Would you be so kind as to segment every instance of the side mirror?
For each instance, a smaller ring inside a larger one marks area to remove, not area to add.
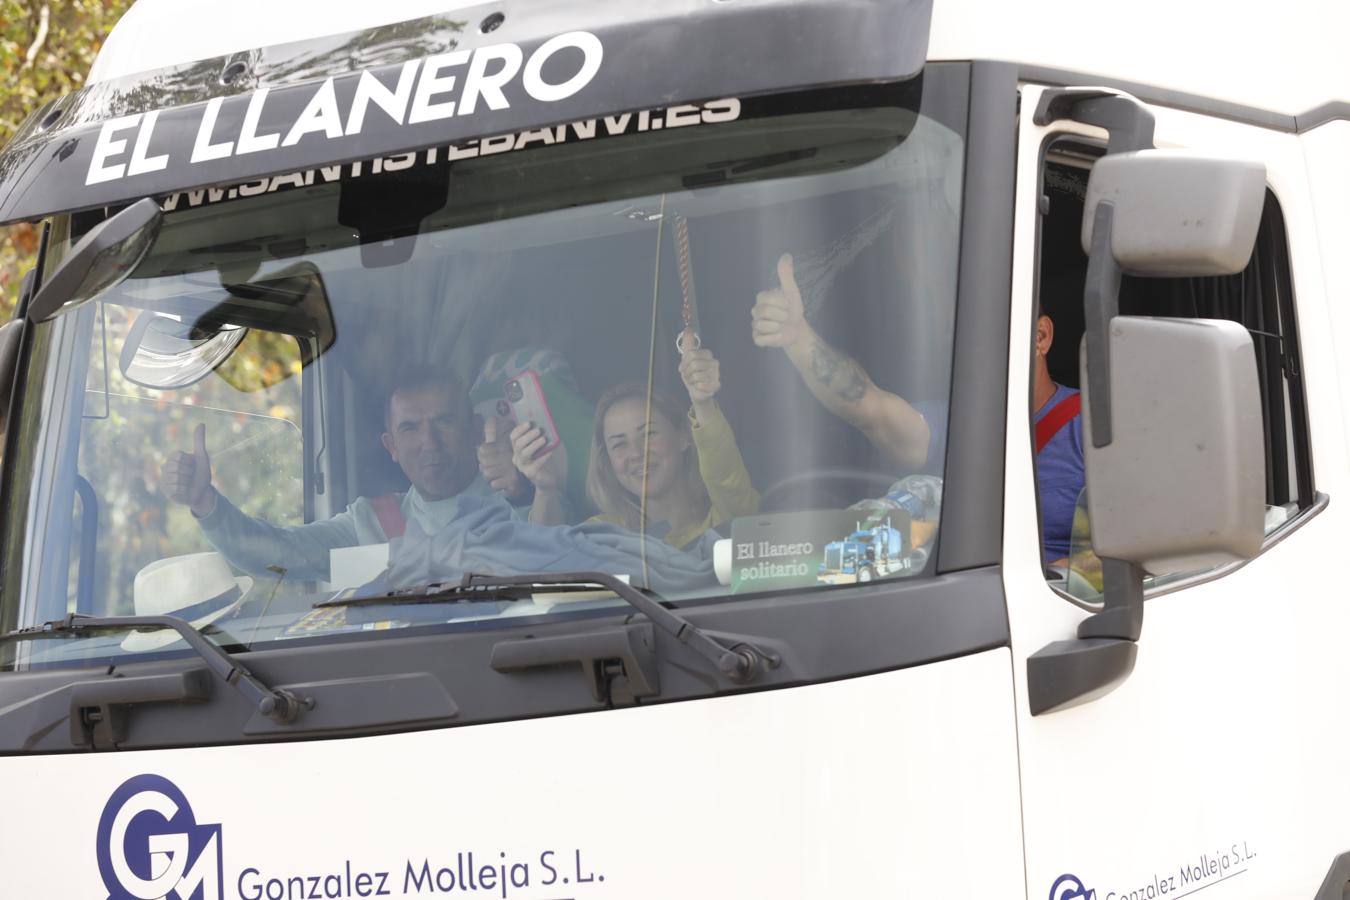
[[[1094,549],[1099,557],[1127,561],[1154,575],[1201,569],[1254,557],[1262,546],[1265,486],[1264,438],[1254,346],[1248,331],[1238,323],[1224,320],[1166,319],[1119,316],[1109,324],[1109,413],[1115,423],[1110,444],[1100,447],[1084,440],[1088,511]],[[1082,361],[1084,385],[1083,432],[1091,435],[1093,407],[1085,352]]]
[[[45,321],[59,313],[79,305],[126,279],[145,257],[157,238],[164,217],[156,201],[147,198],[138,201],[117,214],[93,227],[76,245],[40,288],[29,305],[28,317],[36,322]]]
[[[1210,157],[1180,150],[1143,150],[1105,156],[1094,164],[1089,177],[1081,235],[1084,252],[1093,253],[1093,230],[1099,203],[1108,202],[1114,207],[1110,252],[1123,272],[1134,275],[1177,277],[1232,274],[1243,270],[1250,257],[1263,209],[1265,189],[1265,167],[1256,161]]]
[[[1102,561],[1103,609],[1079,623],[1075,639],[1051,642],[1027,659],[1028,701],[1033,716],[1072,706],[1108,693],[1125,680],[1133,669],[1143,622],[1145,571],[1166,572],[1250,558],[1259,552],[1263,536],[1264,443],[1254,350],[1250,336],[1239,323],[1215,320],[1151,319],[1118,316],[1121,274],[1162,277],[1228,275],[1243,271],[1251,257],[1264,205],[1266,171],[1261,163],[1137,147],[1136,132],[1152,143],[1151,128],[1138,128],[1148,113],[1133,97],[1109,97],[1109,106],[1090,91],[1071,105],[1076,117],[1109,128],[1112,145],[1125,142],[1094,164],[1089,180],[1081,235],[1088,262],[1084,299],[1086,326],[1082,351],[1083,425],[1088,510],[1094,547]]]

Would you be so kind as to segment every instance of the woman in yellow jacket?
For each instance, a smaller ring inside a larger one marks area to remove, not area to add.
[[[626,382],[607,389],[597,402],[586,492],[600,512],[589,521],[604,521],[655,536],[680,549],[695,549],[713,528],[758,511],[759,495],[753,487],[730,425],[714,398],[720,387],[720,365],[710,351],[701,348],[684,354],[679,370],[692,404],[687,413],[666,395],[652,393],[649,407],[647,386],[641,382]],[[536,498],[530,519],[541,524],[561,522],[561,508],[554,514],[549,501],[560,468],[532,455],[544,440],[538,429],[519,429],[520,437],[513,433],[514,462],[536,485]]]

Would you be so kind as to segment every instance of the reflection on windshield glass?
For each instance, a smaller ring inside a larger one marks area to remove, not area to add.
[[[349,191],[343,180],[175,210],[148,261],[121,286],[41,332],[52,348],[25,404],[31,484],[10,525],[26,534],[24,567],[6,596],[6,622],[23,626],[76,612],[179,615],[227,646],[476,618],[557,615],[618,602],[609,591],[541,588],[515,596],[406,605],[408,590],[459,582],[466,574],[605,572],[678,601],[924,576],[939,523],[954,303],[963,140],[933,116],[890,107],[786,115],[692,129],[688,136],[638,135],[450,164],[390,166],[398,189]],[[182,647],[172,632],[133,632],[33,648],[53,660]],[[383,225],[375,255],[346,222],[393,222],[422,177],[447,200],[416,204],[410,233]],[[294,277],[302,266],[304,283],[290,291],[255,287]],[[336,599],[387,596],[391,602],[318,606]]]

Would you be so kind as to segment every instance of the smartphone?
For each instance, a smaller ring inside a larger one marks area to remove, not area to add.
[[[551,451],[560,445],[561,439],[547,402],[537,373],[532,369],[526,369],[505,383],[504,389],[505,399],[515,421],[533,424],[541,429],[545,438],[545,444],[536,454],[536,458]]]
[[[474,412],[483,419],[485,427],[489,419],[496,419],[495,433],[498,439],[506,441],[515,423],[511,409],[504,397],[498,396],[478,401],[474,406]]]

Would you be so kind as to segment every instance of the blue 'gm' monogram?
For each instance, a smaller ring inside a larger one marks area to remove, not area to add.
[[[113,792],[101,814],[97,836],[97,861],[109,900],[156,900],[173,897],[177,900],[203,900],[207,896],[223,896],[220,824],[198,825],[185,795],[172,782],[161,776],[143,773],[126,781]],[[208,885],[216,890],[208,893]]]

